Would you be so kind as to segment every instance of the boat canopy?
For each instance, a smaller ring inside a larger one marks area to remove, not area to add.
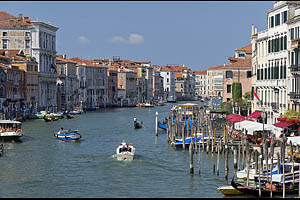
[[[21,122],[12,120],[0,120],[0,124],[21,124]]]
[[[300,145],[300,136],[295,136],[293,137],[287,137],[287,144],[291,143],[289,142],[291,141],[293,146],[294,144],[295,146]]]
[[[273,125],[265,124],[264,125],[261,123],[245,120],[244,121],[238,122],[235,123],[234,126],[236,130],[247,130],[247,134],[249,135],[253,135],[253,132],[256,131],[268,130],[273,132],[275,134],[276,138],[280,138],[279,137],[282,133],[281,131],[284,129],[277,127]]]

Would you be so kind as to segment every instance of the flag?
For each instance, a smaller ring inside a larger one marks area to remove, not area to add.
[[[257,95],[254,89],[254,95],[259,102],[261,103],[261,101]]]

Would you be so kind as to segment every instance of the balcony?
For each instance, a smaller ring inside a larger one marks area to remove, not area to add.
[[[277,103],[273,103],[275,102],[271,103],[272,110],[278,111],[279,109],[279,104]]]
[[[291,100],[299,100],[300,98],[300,93],[291,92],[287,95],[289,95]]]
[[[294,64],[289,67],[292,74],[296,74],[300,73],[300,64]]]

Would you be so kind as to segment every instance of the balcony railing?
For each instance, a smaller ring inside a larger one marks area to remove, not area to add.
[[[300,64],[294,64],[289,67],[292,73],[293,72],[300,72]]]
[[[271,106],[273,110],[279,110],[279,104],[277,103],[273,103],[275,102],[271,103]]]
[[[291,92],[287,95],[289,95],[291,100],[299,100],[300,98],[300,93]]]

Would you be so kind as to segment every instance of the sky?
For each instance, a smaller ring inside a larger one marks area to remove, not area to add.
[[[0,1],[0,10],[16,16],[21,13],[31,19],[45,22],[60,28],[57,32],[57,54],[66,54],[67,58],[78,57],[85,59],[102,58],[111,59],[115,56],[134,61],[151,61],[152,65],[183,65],[193,70],[205,70],[211,67],[230,63],[227,58],[234,55],[235,48],[241,48],[250,45],[251,27],[253,23],[259,31],[266,30],[266,12],[273,7],[273,1],[33,1]]]

